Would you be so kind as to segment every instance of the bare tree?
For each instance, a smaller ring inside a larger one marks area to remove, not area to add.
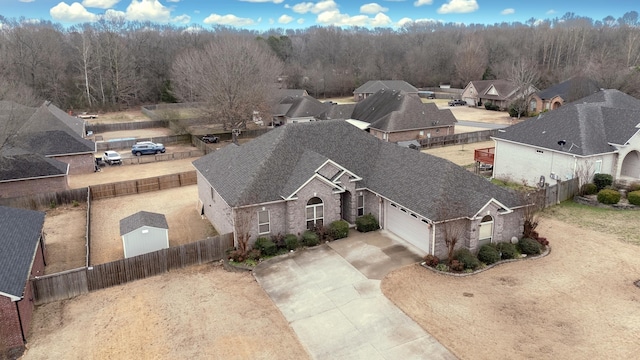
[[[206,103],[206,112],[213,123],[221,123],[227,129],[241,129],[246,127],[247,120],[251,119],[254,111],[258,111],[262,114],[269,113],[271,98],[278,76],[282,74],[282,63],[271,51],[258,41],[245,37],[225,35],[218,37],[201,50],[191,49],[178,56],[173,65],[172,78],[175,94],[184,101],[200,101]]]
[[[530,98],[533,93],[530,89],[535,86],[539,79],[539,73],[536,65],[533,61],[523,58],[521,58],[514,63],[511,69],[508,80],[512,83],[520,94],[519,98],[514,102],[513,107],[517,113],[517,117],[520,118],[521,114],[526,114]]]
[[[487,67],[488,59],[488,55],[484,44],[483,37],[479,34],[467,34],[464,38],[456,54],[455,63],[456,71],[461,82],[461,86],[465,86],[471,81],[481,79]]]

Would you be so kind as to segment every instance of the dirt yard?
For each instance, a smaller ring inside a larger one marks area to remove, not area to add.
[[[44,227],[46,248],[46,255],[47,265],[45,268],[45,274],[50,274],[58,272],[77,268],[85,266],[86,256],[85,232],[86,220],[86,212],[87,208],[86,203],[81,203],[76,207],[71,205],[61,206],[46,211]]]
[[[140,138],[160,137],[165,136],[176,135],[171,129],[167,128],[144,128],[146,129],[127,130],[115,131],[111,131],[102,133],[98,133],[94,134],[94,140],[98,140],[106,141],[119,139]],[[95,139],[96,135],[99,138]]]
[[[140,109],[134,109],[130,110],[117,112],[110,112],[102,114],[97,114],[99,115],[97,119],[90,119],[86,121],[90,124],[111,123],[129,122],[144,121],[148,121],[150,120],[147,116],[142,113]]]
[[[220,265],[208,264],[192,267],[102,290],[68,300],[39,306],[36,310],[27,350],[23,359],[277,359],[310,359],[283,316],[250,274],[225,272]]]
[[[461,359],[528,359],[535,358],[558,359],[624,359],[637,358],[640,348],[640,289],[633,284],[640,279],[640,247],[629,243],[601,228],[602,233],[592,229],[594,223],[605,222],[606,214],[601,214],[599,220],[576,213],[568,216],[569,222],[564,222],[548,217],[543,218],[539,227],[541,235],[548,238],[553,249],[547,257],[500,265],[477,275],[465,277],[453,277],[434,273],[417,265],[406,267],[392,273],[383,280],[382,287],[384,294]],[[634,230],[634,221],[610,224]],[[638,216],[638,211],[623,216]],[[565,214],[567,209],[557,209]],[[635,226],[635,236],[640,237]]]
[[[493,141],[485,141],[476,143],[456,145],[422,150],[422,152],[426,153],[449,160],[461,166],[472,166],[474,163],[474,150],[477,149],[493,147],[495,146]]]
[[[196,207],[198,200],[196,185],[177,188],[100,200],[92,202],[91,237],[91,264],[99,264],[124,258],[122,242],[119,230],[119,223],[121,219],[140,211],[147,211],[160,213],[165,215],[169,229],[169,245],[172,247],[204,239],[217,234],[215,230],[207,219],[201,217]]]

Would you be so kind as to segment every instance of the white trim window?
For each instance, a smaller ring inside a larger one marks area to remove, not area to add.
[[[481,220],[479,228],[479,246],[492,242],[493,228],[494,220],[491,215],[485,215]]]
[[[321,199],[317,197],[312,197],[308,202],[306,206],[306,226],[308,230],[312,230],[317,227],[323,227],[324,210],[323,203]]]
[[[595,168],[594,173],[597,174],[601,173],[602,169],[602,160],[596,160],[595,163]]]
[[[359,192],[357,196],[357,216],[359,217],[364,215],[364,194],[363,192]]]
[[[261,210],[263,211],[258,211],[258,230],[259,234],[266,234],[270,233],[270,214],[269,210]]]

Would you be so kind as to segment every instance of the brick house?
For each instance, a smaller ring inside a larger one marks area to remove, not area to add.
[[[293,124],[278,128],[243,145],[230,145],[193,162],[197,172],[198,190],[202,214],[208,218],[219,233],[233,232],[237,243],[238,233],[249,234],[251,244],[257,237],[281,234],[299,234],[316,226],[324,226],[341,219],[353,225],[357,217],[371,213],[382,226],[423,252],[443,256],[447,253],[444,241],[445,224],[454,222],[465,229],[459,245],[475,251],[482,243],[507,241],[522,234],[523,223],[521,202],[518,196],[448,161],[389,143],[369,135],[344,121],[327,121]]]
[[[15,358],[22,354],[29,330],[34,307],[29,279],[35,276],[43,275],[45,263],[43,228],[45,213],[41,212],[0,206],[0,358],[3,354],[9,358]]]
[[[461,97],[469,106],[483,106],[489,103],[496,105],[501,109],[508,109],[512,102],[519,98],[530,95],[538,91],[535,87],[531,86],[525,92],[510,81],[502,79],[496,80],[488,80],[470,81],[463,91]]]
[[[573,77],[567,80],[541,91],[534,93],[531,97],[528,111],[535,113],[539,113],[545,111],[553,110],[558,108],[566,103],[572,102],[588,95],[598,92],[600,88],[596,82],[586,77]]]
[[[0,175],[0,197],[19,196],[40,192],[64,190],[68,188],[66,178],[67,174],[77,174],[94,172],[96,144],[84,138],[84,120],[72,117],[48,102],[36,108],[24,106],[8,101],[0,101],[0,119],[4,125],[0,128]]]

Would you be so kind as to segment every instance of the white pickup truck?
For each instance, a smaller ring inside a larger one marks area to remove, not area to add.
[[[86,112],[84,112],[76,116],[79,118],[84,119],[94,119],[98,118],[98,115],[96,114],[90,114]]]

